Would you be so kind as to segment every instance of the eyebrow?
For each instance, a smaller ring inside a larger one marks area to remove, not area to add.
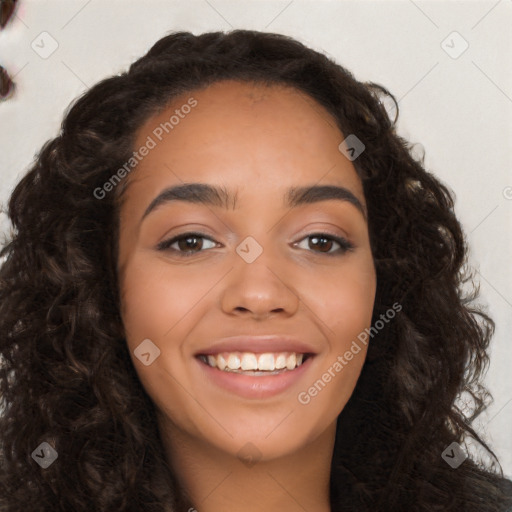
[[[177,185],[164,189],[159,195],[155,197],[146,209],[140,222],[161,205],[175,201],[183,201],[196,204],[201,204],[220,207],[227,209],[231,203],[233,209],[237,208],[238,195],[232,193],[223,186],[215,186],[204,183],[186,183],[181,185]],[[333,185],[313,185],[301,187],[291,187],[286,191],[284,199],[284,207],[293,208],[306,204],[310,204],[328,200],[336,200],[349,203],[356,207],[362,214],[365,219],[367,218],[366,210],[357,197],[347,188]]]

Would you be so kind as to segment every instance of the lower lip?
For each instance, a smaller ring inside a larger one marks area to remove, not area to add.
[[[196,358],[196,360],[207,377],[212,382],[216,385],[230,392],[245,398],[269,398],[285,391],[294,385],[308,369],[314,356],[310,356],[304,363],[294,369],[277,374],[265,376],[246,375],[233,372],[222,371],[216,368],[210,366]]]

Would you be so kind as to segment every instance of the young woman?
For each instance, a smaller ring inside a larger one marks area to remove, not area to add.
[[[65,117],[60,135],[46,144],[9,199],[9,214],[14,228],[0,273],[0,389],[5,409],[0,421],[1,448],[0,511],[17,511],[303,511],[507,511],[512,505],[512,485],[496,467],[474,461],[463,443],[470,437],[479,440],[470,419],[486,406],[486,393],[479,384],[494,323],[463,292],[466,246],[449,191],[409,153],[410,145],[398,136],[382,102],[391,95],[381,85],[360,83],[345,69],[287,36],[239,30],[228,33],[175,33],[161,39],[125,73],[100,82],[77,101]],[[473,410],[464,414],[456,404],[461,393],[474,397]]]

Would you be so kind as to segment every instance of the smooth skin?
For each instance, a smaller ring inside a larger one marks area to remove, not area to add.
[[[359,333],[370,326],[376,287],[376,275],[370,246],[363,189],[352,163],[337,149],[344,137],[327,111],[308,96],[290,87],[260,85],[227,80],[176,98],[169,107],[147,121],[137,133],[136,148],[192,96],[198,104],[148,153],[130,175],[121,210],[118,264],[123,319],[128,347],[139,377],[156,408],[166,456],[193,505],[199,512],[260,511],[329,511],[329,479],[337,416],[351,397],[365,359],[365,345],[306,405],[298,401],[299,393],[306,391],[348,350]],[[241,335],[291,335],[312,344],[316,354],[306,372],[290,388],[268,399],[243,398],[210,383],[194,354],[215,339]],[[198,182],[223,187],[237,196],[236,202],[216,206],[180,201],[163,202],[143,218],[146,209],[161,192],[170,186]],[[312,185],[335,185],[348,189],[362,204],[363,212],[349,201],[332,199],[291,208],[283,206],[287,188]],[[248,264],[235,250],[250,235],[264,250],[256,260]],[[133,352],[147,338],[161,350],[160,356],[146,367]],[[160,242],[197,230],[207,237],[172,243],[166,250],[157,249]],[[311,237],[321,232],[347,239],[354,248],[345,252],[335,240]],[[251,464],[240,455],[254,455]]]

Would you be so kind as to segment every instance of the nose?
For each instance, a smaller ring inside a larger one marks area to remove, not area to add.
[[[253,263],[248,263],[239,257],[235,262],[235,267],[227,276],[221,299],[221,305],[224,312],[231,315],[244,315],[253,317],[257,319],[264,319],[274,314],[280,314],[285,317],[292,316],[298,311],[300,301],[299,296],[293,285],[292,274],[289,265],[286,271],[284,265],[277,265],[276,260],[271,258],[270,251],[264,251]]]

